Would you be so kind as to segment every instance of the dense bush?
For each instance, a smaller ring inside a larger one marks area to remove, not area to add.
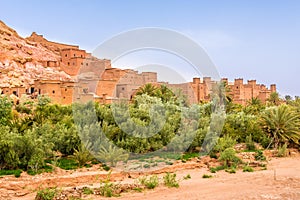
[[[188,106],[182,97],[177,97],[165,87],[153,87],[149,85],[139,90],[139,94],[134,97],[132,103],[124,102],[115,103],[110,105],[101,105],[97,103],[77,104],[67,106],[52,104],[49,98],[40,96],[37,101],[25,98],[21,98],[18,105],[14,105],[11,99],[2,95],[0,99],[0,169],[11,170],[19,169],[35,171],[45,167],[45,159],[54,159],[54,152],[58,152],[64,157],[72,156],[76,165],[83,165],[90,160],[93,156],[104,162],[108,162],[114,165],[119,161],[125,161],[128,157],[128,152],[139,153],[147,153],[163,149],[164,151],[179,152],[186,151],[193,152],[205,151],[215,158],[220,154],[219,158],[227,166],[234,165],[237,161],[233,147],[237,143],[246,143],[248,148],[254,150],[254,143],[259,143],[265,148],[277,148],[281,146],[280,150],[290,146],[299,147],[300,131],[300,99],[289,100],[287,105],[278,105],[277,97],[273,95],[268,106],[263,105],[256,98],[249,101],[247,106],[237,105],[228,100],[227,105],[227,115],[217,108],[218,98],[212,102]],[[82,145],[88,148],[86,151]],[[258,159],[263,155],[257,155]],[[224,127],[222,122],[225,118]],[[88,150],[92,155],[88,154]]]

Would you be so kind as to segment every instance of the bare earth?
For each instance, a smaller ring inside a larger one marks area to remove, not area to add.
[[[224,171],[213,174],[209,172],[207,167],[202,167],[196,163],[176,164],[164,170],[176,172],[177,176],[180,180],[180,188],[169,188],[161,186],[153,190],[146,190],[140,193],[138,192],[122,193],[121,197],[105,198],[98,196],[85,196],[84,199],[115,199],[122,200],[127,199],[138,200],[143,199],[160,200],[191,199],[189,200],[210,199],[261,199],[265,200],[270,199],[291,199],[296,200],[300,199],[300,155],[284,158],[274,158],[269,162],[267,170],[250,173],[239,171],[235,174],[230,174]],[[95,186],[99,185],[99,179],[104,178],[106,173],[94,168],[86,171],[67,172],[63,171],[50,174],[44,174],[36,176],[23,175],[17,179],[12,176],[8,176],[0,178],[0,199],[6,200],[11,199],[23,199],[25,200],[34,199],[35,195],[34,190],[40,186],[77,187],[81,187],[85,185],[91,186]],[[128,174],[117,172],[112,174],[112,179],[120,183],[133,183],[135,179],[140,174],[130,174],[132,178],[128,178]],[[210,174],[215,177],[208,179],[202,179],[202,174]],[[188,180],[182,180],[185,175],[190,174],[192,178]],[[163,172],[158,170],[156,173]],[[163,174],[158,175],[161,178]]]

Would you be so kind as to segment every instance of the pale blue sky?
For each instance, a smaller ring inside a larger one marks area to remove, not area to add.
[[[126,1],[76,0],[59,0],[29,1],[1,0],[1,6],[0,19],[15,29],[23,36],[30,35],[33,30],[51,40],[80,45],[80,47],[92,52],[98,44],[121,32],[140,27],[161,27],[175,30],[187,35],[203,46],[216,65],[222,77],[227,77],[232,80],[241,77],[245,79],[257,79],[258,82],[267,84],[276,83],[281,94],[300,95],[300,50],[300,1],[259,0],[248,1],[244,0],[228,1],[174,0],[130,0]]]

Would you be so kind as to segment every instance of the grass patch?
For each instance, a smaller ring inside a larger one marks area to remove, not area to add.
[[[280,157],[286,157],[288,154],[287,144],[286,143],[283,145],[278,147],[278,149],[277,156]]]
[[[183,160],[187,161],[191,159],[192,158],[199,157],[199,153],[195,152],[193,153],[186,153],[181,156],[181,160]]]
[[[173,187],[178,188],[179,186],[179,184],[177,180],[176,179],[176,174],[167,173],[163,178],[164,180],[164,185],[168,187]]]
[[[210,169],[211,174],[212,173],[216,173],[218,171],[224,170],[226,167],[222,165],[220,166],[218,166],[214,168],[212,166]]]
[[[50,200],[54,199],[57,194],[58,194],[58,190],[55,188],[44,188],[46,189],[38,190],[37,192],[37,196],[36,194],[35,200]]]
[[[147,177],[143,177],[139,179],[140,183],[145,186],[145,187],[149,189],[153,189],[158,186],[159,182],[158,183],[158,178],[155,174],[154,176],[150,176],[149,178]]]
[[[101,162],[96,159],[92,159],[91,163],[92,165],[101,164],[99,163]]]
[[[103,185],[105,186],[100,187],[100,195],[106,197],[112,197],[117,195],[114,193],[115,189],[115,185],[112,183],[108,182]]]
[[[249,149],[251,150],[248,149],[244,149],[246,150],[242,150],[242,152],[257,152],[257,150]]]
[[[17,178],[21,176],[22,170],[18,169],[16,170],[0,170],[0,176],[11,175],[13,175]]]
[[[232,174],[236,173],[236,169],[235,168],[232,168],[224,170],[228,173]]]
[[[110,170],[110,167],[105,164],[102,165],[103,170],[108,171]]]
[[[28,174],[33,176],[39,174],[46,172],[47,173],[53,172],[53,170],[54,170],[52,166],[48,165],[46,165],[42,168],[37,170],[28,169],[27,172]]]
[[[216,153],[214,152],[212,152],[209,154],[210,158],[213,158],[218,159],[218,157]]]
[[[212,178],[214,176],[211,175],[203,174],[202,178]]]
[[[88,195],[89,195],[94,193],[93,189],[86,187],[84,187],[83,190],[83,194]]]
[[[78,168],[79,166],[77,162],[75,160],[67,158],[62,158],[57,161],[58,163],[58,167],[62,168],[60,169],[69,170],[73,170]]]
[[[244,166],[243,171],[244,172],[254,172],[253,168],[249,166]]]
[[[139,187],[135,187],[137,188],[133,188],[134,191],[141,192],[143,191],[143,189]]]
[[[188,174],[182,178],[185,180],[191,179],[191,175],[189,174]]]
[[[260,161],[265,161],[266,159],[266,158],[263,153],[263,151],[259,150],[258,150],[255,155],[255,160]]]
[[[165,164],[168,165],[173,165],[173,162],[169,161],[165,161]]]
[[[144,166],[143,164],[143,168],[150,168],[150,165],[149,164],[145,164]]]

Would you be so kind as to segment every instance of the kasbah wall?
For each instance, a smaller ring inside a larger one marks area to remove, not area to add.
[[[97,101],[101,103],[110,103],[114,100],[119,99],[125,99],[130,100],[132,96],[139,88],[148,83],[159,84],[157,80],[157,74],[154,72],[144,72],[140,73],[130,69],[125,70],[116,68],[112,68],[110,60],[104,59],[99,59],[92,56],[84,50],[79,49],[79,46],[64,44],[48,41],[41,35],[34,33],[27,39],[41,44],[54,52],[61,57],[60,61],[49,61],[41,63],[46,67],[54,67],[65,72],[75,79],[67,82],[58,80],[35,80],[33,85],[28,88],[1,88],[3,94],[13,94],[17,96],[24,94],[28,94],[35,98],[38,95],[46,95],[50,97],[53,103],[64,104],[70,104],[74,101],[78,101],[85,102],[91,100]],[[271,93],[276,92],[276,85],[272,84],[269,89],[264,85],[256,83],[256,80],[249,80],[245,84],[242,78],[236,79],[231,84],[226,77],[222,79],[229,91],[228,95],[232,98],[233,102],[244,105],[253,98],[259,98],[264,104],[269,97]],[[172,84],[164,83],[170,88],[174,90],[180,89],[183,94],[187,96],[189,103],[196,103],[210,100],[210,96],[213,86],[216,82],[209,77],[204,77],[202,81],[200,78],[193,78],[192,82],[177,84]]]

